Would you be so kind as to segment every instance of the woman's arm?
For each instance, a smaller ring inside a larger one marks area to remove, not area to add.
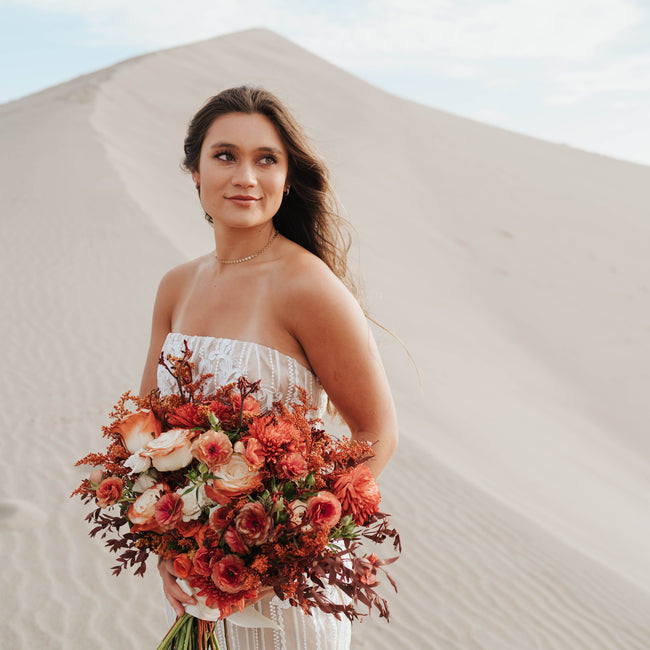
[[[140,395],[145,396],[157,387],[157,370],[160,353],[166,336],[172,329],[172,323],[173,309],[180,291],[181,274],[177,268],[167,273],[161,280],[154,305],[150,343],[140,388]],[[182,616],[184,612],[183,604],[196,604],[195,598],[186,594],[176,582],[177,576],[173,569],[173,563],[169,560],[159,560],[158,569],[162,580],[164,593],[168,601],[178,616]]]
[[[290,331],[300,343],[312,367],[336,408],[349,428],[353,439],[365,440],[374,445],[375,457],[367,463],[376,476],[381,472],[397,447],[398,433],[395,409],[387,377],[365,315],[356,300],[332,272],[323,264],[310,261],[309,266],[294,274],[288,300],[293,304],[286,310]]]
[[[154,306],[152,321],[150,342],[139,392],[140,396],[145,396],[157,387],[157,371],[160,354],[166,336],[172,329],[172,317],[177,298],[179,294],[182,277],[181,266],[168,272],[162,279],[159,285]]]

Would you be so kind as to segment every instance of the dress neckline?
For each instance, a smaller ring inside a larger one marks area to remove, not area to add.
[[[318,381],[317,375],[308,367],[303,363],[294,357],[283,352],[275,348],[258,343],[253,341],[249,341],[241,339],[234,339],[226,337],[218,337],[207,335],[190,335],[179,332],[170,332],[166,335],[166,339],[171,336],[176,336],[191,339],[195,339],[221,341],[251,345],[271,351],[293,361],[304,370],[308,372]]]

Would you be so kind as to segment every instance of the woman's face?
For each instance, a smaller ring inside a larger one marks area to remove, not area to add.
[[[230,113],[217,117],[208,130],[202,146],[198,170],[192,174],[195,182],[200,184],[200,195],[203,208],[213,219],[214,223],[228,227],[241,228],[256,226],[271,220],[280,207],[287,179],[288,167],[288,158],[286,149],[272,122],[266,116],[258,114]]]

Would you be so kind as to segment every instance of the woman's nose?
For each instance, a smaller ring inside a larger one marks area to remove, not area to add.
[[[249,187],[255,185],[257,181],[252,164],[242,162],[234,169],[232,181],[234,185]]]

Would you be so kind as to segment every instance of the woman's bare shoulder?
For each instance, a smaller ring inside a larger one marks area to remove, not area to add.
[[[276,294],[282,298],[278,301],[287,330],[303,345],[305,329],[313,330],[314,324],[340,320],[342,316],[344,322],[355,321],[360,324],[365,320],[362,309],[354,296],[324,261],[298,246],[298,250],[286,256],[280,279],[281,283]]]
[[[295,244],[290,254],[285,257],[281,277],[287,299],[299,301],[310,295],[318,295],[324,290],[336,293],[348,291],[343,284],[324,261],[312,253]]]
[[[206,255],[188,261],[174,267],[167,271],[160,280],[159,289],[159,295],[175,294],[179,291],[183,291],[196,277],[200,270],[206,263],[210,256]]]

